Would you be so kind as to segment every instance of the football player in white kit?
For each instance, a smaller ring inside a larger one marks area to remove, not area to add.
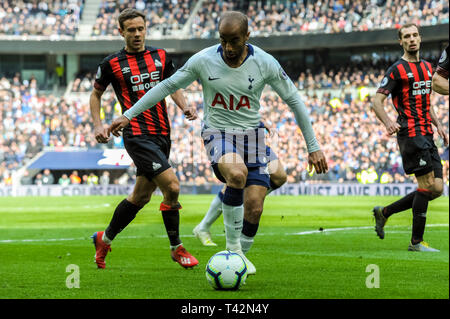
[[[219,25],[220,44],[202,50],[191,57],[182,68],[147,92],[144,96],[121,116],[115,119],[108,129],[115,136],[119,136],[121,130],[129,124],[130,120],[180,88],[185,88],[197,79],[202,83],[204,106],[204,112],[202,136],[208,155],[217,178],[226,184],[222,206],[226,237],[226,249],[240,254],[246,262],[249,276],[256,273],[256,268],[243,253],[240,241],[241,231],[245,228],[256,233],[256,224],[244,225],[244,204],[249,208],[249,212],[259,221],[263,208],[264,199],[271,182],[267,170],[266,146],[264,140],[264,128],[260,127],[260,97],[266,84],[270,85],[290,108],[302,133],[307,146],[309,169],[321,174],[328,172],[328,164],[315,136],[307,110],[298,93],[297,89],[275,58],[261,49],[248,43],[249,36],[247,16],[239,12],[229,11],[222,14]]]

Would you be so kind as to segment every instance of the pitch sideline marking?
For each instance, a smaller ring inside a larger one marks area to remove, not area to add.
[[[320,230],[316,230],[306,231],[294,233],[287,233],[284,235],[295,235],[299,236],[306,235],[321,233],[347,231],[358,230],[371,229],[375,226],[362,226],[360,227],[350,227],[332,228]],[[0,245],[1,243],[32,242],[53,242],[62,241],[85,240],[87,237],[79,237],[77,238],[64,238],[42,239],[20,239],[0,240]],[[448,227],[450,224],[429,224],[431,225],[426,225],[426,227]],[[146,238],[140,236],[122,236],[121,238],[129,239]],[[389,226],[389,228],[408,227],[410,226]],[[165,235],[161,235],[153,237],[164,238],[167,236]],[[187,234],[182,237],[195,237],[194,235],[190,235]],[[216,236],[226,236],[223,234],[213,234]],[[262,233],[258,236],[271,235]]]

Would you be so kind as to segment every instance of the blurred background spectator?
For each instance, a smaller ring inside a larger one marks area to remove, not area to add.
[[[18,1],[12,0],[4,0],[0,2],[0,34],[20,36],[46,36],[52,39],[57,39],[65,36],[74,37],[78,30],[78,25],[83,11],[84,0],[22,0]]]

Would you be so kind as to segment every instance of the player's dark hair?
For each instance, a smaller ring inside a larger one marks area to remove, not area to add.
[[[144,20],[144,24],[146,20],[145,14],[138,10],[132,8],[128,8],[126,9],[125,9],[119,14],[118,19],[119,25],[122,30],[123,30],[124,26],[124,22],[127,20],[132,19],[139,17],[140,17]]]
[[[416,27],[419,33],[420,36],[420,30],[418,25],[414,23],[408,23],[404,25],[399,28],[398,33],[398,39],[402,40],[402,30],[406,28],[408,28],[414,26]]]
[[[219,29],[222,22],[223,21],[227,19],[232,19],[239,23],[241,27],[241,30],[243,34],[247,34],[248,32],[248,19],[246,15],[238,11],[228,11],[223,13],[220,17],[218,25]]]

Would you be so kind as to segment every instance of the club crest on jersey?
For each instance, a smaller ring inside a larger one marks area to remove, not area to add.
[[[248,80],[250,83],[249,87],[247,88],[250,90],[253,88],[252,83],[253,85],[254,77],[253,79],[250,75],[248,79]]]
[[[235,101],[235,97],[232,95],[229,96],[228,104],[224,97],[221,93],[216,93],[216,94],[211,105],[213,107],[214,107],[219,104],[223,106],[224,109],[229,110],[236,110],[236,111],[243,107],[247,107],[248,109],[252,108],[250,106],[249,98],[246,96],[241,96],[236,106],[234,105]]]

